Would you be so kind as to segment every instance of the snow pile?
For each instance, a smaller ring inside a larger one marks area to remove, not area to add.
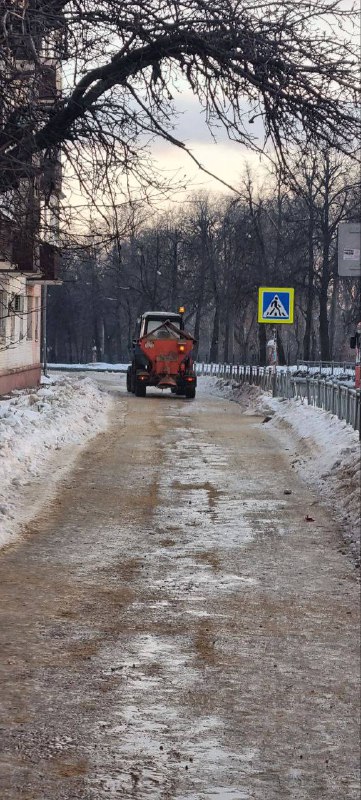
[[[269,415],[267,425],[274,431],[278,439],[283,438],[293,452],[291,466],[296,469],[309,484],[320,493],[341,523],[345,540],[349,545],[354,556],[359,560],[361,516],[360,511],[360,489],[361,483],[359,434],[349,425],[327,412],[296,399],[286,400],[274,398],[257,386],[240,385],[232,381],[216,381],[213,390],[240,404],[245,413]]]
[[[350,364],[337,367],[317,365],[313,366],[299,365],[295,365],[281,366],[277,364],[276,369],[278,373],[283,373],[286,371],[297,377],[317,379],[318,378],[332,380],[351,387],[355,387],[355,364]],[[196,367],[198,376],[210,376],[221,380],[225,380],[221,375],[223,374],[224,364],[204,364],[197,362]],[[233,365],[232,370],[233,378],[236,379],[237,369],[244,370],[244,365]],[[246,365],[246,374],[249,375],[250,367]],[[228,375],[230,375],[231,366],[226,367]],[[268,371],[271,367],[259,368]],[[225,379],[229,381],[230,378]]]
[[[250,409],[255,405],[260,398],[264,399],[266,395],[262,388],[256,385],[251,385],[246,383],[241,385],[232,380],[217,379],[215,382],[213,381],[209,388],[211,394],[217,394],[221,393],[223,397],[240,405],[243,411]]]
[[[73,446],[71,454],[74,458],[78,452],[78,446],[105,427],[107,415],[111,402],[109,395],[96,386],[90,378],[68,377],[59,376],[43,379],[43,385],[38,389],[14,391],[10,398],[0,398],[0,546],[10,542],[18,532],[19,526],[24,517],[24,491],[34,478],[45,478],[48,474],[50,459],[58,451],[68,445]]]
[[[76,363],[72,364],[60,363],[50,363],[47,365],[49,370],[62,371],[71,371],[108,372],[126,372],[130,363],[89,362],[91,363]]]

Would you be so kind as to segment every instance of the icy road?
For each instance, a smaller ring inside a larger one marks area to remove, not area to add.
[[[143,399],[125,395],[123,376],[104,377],[115,397],[108,430],[93,439],[61,482],[56,498],[29,524],[26,538],[0,556],[0,610],[1,713],[0,800],[209,800],[355,800],[359,798],[358,666],[359,662],[357,571],[344,553],[336,523],[291,468],[290,453],[259,417],[243,415],[238,405],[214,396],[190,401],[154,393]]]

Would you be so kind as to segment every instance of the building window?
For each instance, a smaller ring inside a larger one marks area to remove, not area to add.
[[[27,339],[30,340],[33,338],[33,329],[34,307],[34,300],[33,296],[29,295],[27,297]]]
[[[17,314],[22,314],[24,311],[24,295],[15,294],[14,293],[13,298],[11,303],[13,312]]]
[[[35,301],[35,340],[37,341],[39,340],[40,316],[40,298],[36,296]]]
[[[19,343],[24,337],[24,301],[25,299],[24,295],[12,294],[8,307],[8,311],[10,316],[10,334],[11,342],[14,343],[16,339],[16,329],[18,326],[19,334]],[[16,325],[16,321],[17,317],[19,320],[19,326]]]

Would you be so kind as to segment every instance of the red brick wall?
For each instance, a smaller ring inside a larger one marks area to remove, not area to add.
[[[14,369],[0,375],[0,396],[9,393],[14,389],[32,388],[39,385],[41,376],[41,365],[39,364],[26,368],[22,368]]]

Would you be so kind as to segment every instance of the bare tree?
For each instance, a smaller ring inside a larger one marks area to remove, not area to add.
[[[301,200],[300,213],[307,230],[306,259],[307,269],[304,273],[306,282],[305,325],[303,353],[306,360],[310,359],[312,336],[312,330],[315,326],[319,330],[321,358],[328,361],[332,356],[334,339],[338,285],[337,262],[337,230],[340,222],[358,218],[360,202],[358,173],[348,159],[321,148],[300,153],[287,177],[288,183],[296,197]],[[313,313],[318,304],[318,320]]]
[[[155,181],[146,141],[157,135],[185,150],[185,145],[174,136],[174,94],[187,84],[205,109],[207,124],[213,129],[221,122],[231,138],[258,149],[264,146],[253,134],[250,125],[259,115],[263,121],[265,140],[270,140],[282,155],[296,142],[319,140],[348,152],[354,150],[361,124],[355,109],[358,48],[349,34],[356,12],[345,9],[342,0],[282,0],[275,2],[237,0],[156,0],[37,0],[0,0],[0,54],[2,66],[0,80],[0,193],[13,191],[34,166],[34,155],[39,154],[45,163],[54,159],[60,146],[69,167],[75,169],[83,191],[107,193],[110,203],[118,193],[115,175],[120,168],[124,176],[134,174],[142,183]],[[52,58],[61,59],[64,65],[63,93],[58,96],[55,89],[51,104],[33,103],[32,91],[39,96],[39,72],[48,94],[52,89]],[[49,64],[38,61],[42,48],[49,52]],[[26,66],[26,76],[21,71],[22,61]]]
[[[191,196],[181,212],[169,211],[145,222],[140,213],[129,231],[128,217],[124,218],[120,242],[104,246],[99,231],[91,245],[66,254],[63,286],[49,290],[49,341],[53,360],[89,360],[95,345],[98,357],[111,361],[128,360],[136,319],[145,309],[155,305],[162,310],[174,309],[174,271],[176,265],[178,298],[186,308],[186,326],[198,334],[200,359],[240,359],[259,363],[259,329],[266,333],[265,327],[257,324],[257,289],[260,284],[294,286],[296,290],[295,324],[282,329],[279,354],[286,361],[307,356],[303,347],[307,328],[310,278],[312,287],[312,311],[309,322],[310,336],[309,358],[325,357],[324,331],[320,326],[321,296],[323,281],[327,283],[325,299],[330,351],[334,359],[351,360],[347,340],[359,318],[359,282],[351,278],[337,281],[335,270],[336,231],[339,220],[356,218],[359,214],[360,200],[350,164],[339,158],[326,165],[320,155],[313,171],[313,161],[303,163],[304,154],[300,153],[294,172],[295,186],[282,187],[278,173],[257,191],[249,175],[240,187],[241,199],[204,195]],[[312,263],[309,259],[310,227],[312,231]]]

